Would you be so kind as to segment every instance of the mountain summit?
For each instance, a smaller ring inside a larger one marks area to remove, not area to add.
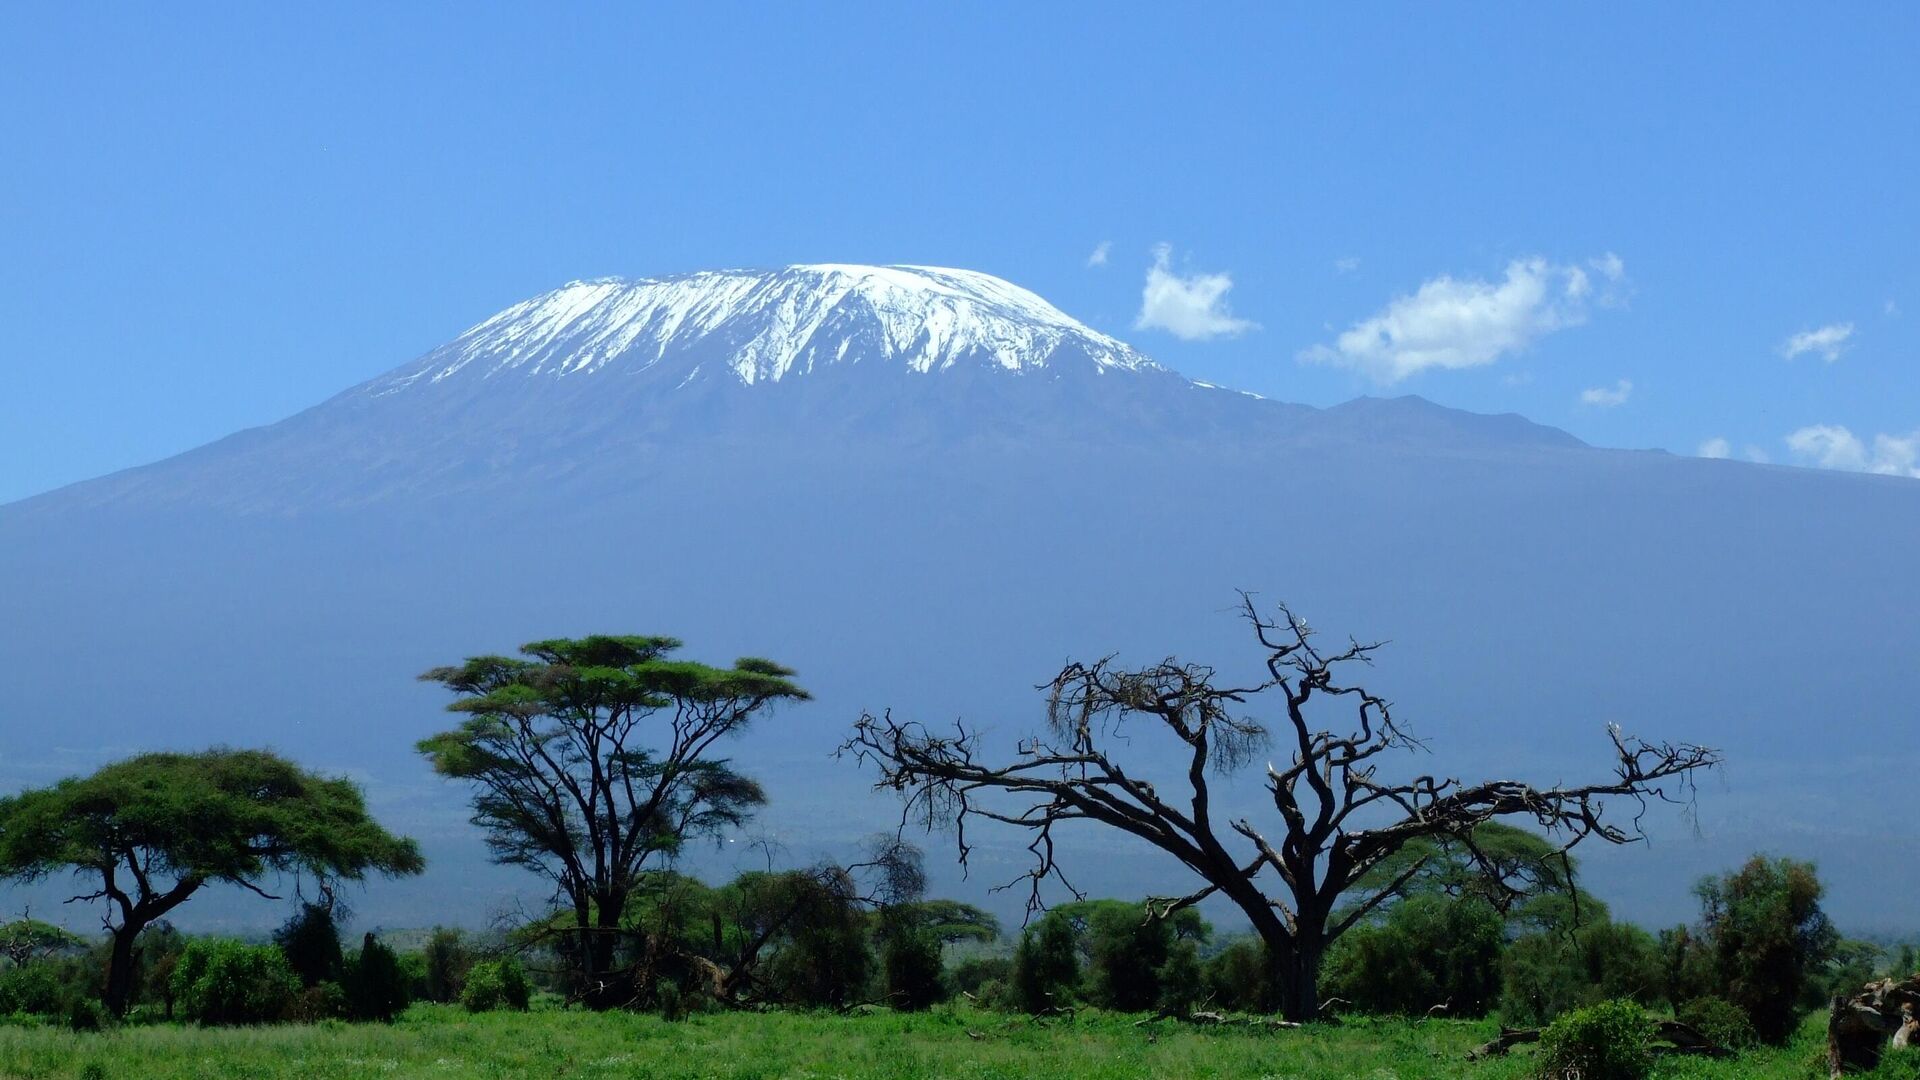
[[[575,282],[515,305],[466,331],[453,341],[364,388],[375,397],[451,381],[521,376],[554,379],[597,374],[638,374],[660,369],[679,380],[728,379],[748,385],[776,382],[837,365],[886,365],[925,375],[972,367],[1022,374],[1065,367],[1134,371],[1158,368],[1134,348],[1079,323],[1032,292],[983,273],[932,266],[797,265],[774,271],[708,271],[655,279],[604,278]]]

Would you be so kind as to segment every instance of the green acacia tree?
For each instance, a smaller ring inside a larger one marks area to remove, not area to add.
[[[417,744],[439,773],[475,786],[473,821],[485,830],[494,861],[526,868],[549,880],[573,919],[565,949],[575,961],[578,996],[596,1008],[630,1000],[634,989],[616,973],[616,944],[627,902],[653,865],[670,862],[688,841],[738,826],[766,799],[759,785],[714,755],[718,744],[775,704],[809,697],[791,679],[793,672],[767,660],[745,657],[726,669],[669,657],[682,643],[667,637],[593,636],[535,642],[522,647],[522,657],[482,656],[423,674],[458,695],[448,708],[467,717],[459,726]]]
[[[74,900],[108,902],[111,940],[104,1004],[119,1016],[131,1001],[140,932],[209,884],[231,884],[275,900],[262,885],[275,875],[308,875],[325,882],[362,879],[369,870],[388,875],[417,874],[425,865],[413,841],[387,833],[368,815],[361,792],[350,781],[317,775],[267,751],[216,749],[195,753],[150,753],[106,766],[93,774],[0,799],[0,876],[31,881],[69,871],[100,886]]]

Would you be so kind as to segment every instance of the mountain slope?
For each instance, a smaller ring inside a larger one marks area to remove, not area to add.
[[[855,767],[829,756],[858,709],[891,707],[933,722],[964,715],[1009,741],[1038,721],[1037,685],[1069,657],[1182,655],[1238,674],[1256,657],[1228,610],[1240,588],[1287,600],[1330,631],[1390,639],[1375,680],[1434,749],[1386,767],[1560,780],[1606,768],[1604,724],[1722,746],[1733,765],[1701,792],[1701,837],[1657,812],[1651,849],[1591,856],[1595,888],[1631,917],[1670,921],[1686,915],[1692,877],[1760,849],[1821,857],[1838,916],[1870,930],[1886,887],[1920,890],[1914,843],[1879,808],[1912,771],[1897,753],[1920,689],[1920,571],[1892,537],[1920,533],[1920,483],[1597,449],[1517,417],[1475,417],[1406,397],[1314,410],[1196,384],[1005,290],[927,271],[811,269],[596,286],[592,305],[529,300],[410,365],[281,422],[154,464],[0,508],[1,784],[41,782],[137,747],[265,743],[368,782],[378,811],[428,842],[430,882],[379,886],[357,906],[373,922],[419,922],[420,904],[463,886],[477,920],[531,883],[486,867],[458,791],[434,780],[409,747],[446,720],[419,670],[542,637],[600,631],[672,633],[705,659],[762,654],[796,666],[817,700],[765,723],[732,751],[773,793],[760,828],[796,861],[848,851],[898,812]],[[1082,886],[1124,896],[1180,887],[1173,868],[1095,836],[1082,850]],[[1019,865],[1009,837],[949,889],[977,901]],[[1230,793],[1237,808],[1260,813],[1257,775]],[[724,310],[695,297],[751,296]]]

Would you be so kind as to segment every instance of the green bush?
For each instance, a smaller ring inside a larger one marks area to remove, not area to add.
[[[520,962],[511,956],[497,960],[476,963],[469,969],[461,999],[463,1005],[469,1012],[482,1012],[503,1009],[526,1010],[530,1004],[531,989]]]
[[[67,996],[66,989],[52,965],[44,962],[36,962],[0,971],[0,1014],[19,1013],[54,1016],[62,1012]]]
[[[1226,1009],[1244,1012],[1263,1012],[1271,1010],[1272,1002],[1266,947],[1256,938],[1246,937],[1235,941],[1206,961],[1205,975],[1209,992],[1215,1004]]]
[[[1437,1005],[1447,1005],[1448,1016],[1484,1017],[1500,994],[1504,927],[1498,911],[1482,899],[1421,895],[1396,903],[1380,923],[1358,926],[1339,939],[1327,957],[1321,980],[1322,999],[1343,998],[1361,1013],[1421,1016]]]
[[[1157,1007],[1162,1010],[1179,1014],[1187,1013],[1198,1007],[1209,995],[1207,981],[1199,959],[1196,945],[1190,941],[1179,941],[1174,943],[1166,960],[1155,973],[1158,991]]]
[[[1641,1006],[1629,1000],[1614,1000],[1579,1009],[1559,1017],[1542,1033],[1540,1058],[1543,1076],[1549,1080],[1643,1080],[1651,1072],[1650,1026]]]
[[[942,979],[943,953],[941,941],[929,931],[903,927],[894,929],[883,941],[882,964],[887,1000],[894,1008],[906,1011],[922,1011],[946,999],[946,987]]]
[[[410,1004],[408,980],[395,953],[369,933],[365,935],[359,955],[347,959],[341,985],[351,1014],[355,1019],[390,1022]]]
[[[1736,1005],[1721,998],[1709,996],[1695,999],[1680,1006],[1676,1011],[1676,1020],[1694,1028],[1718,1045],[1737,1050],[1750,1049],[1758,1044],[1759,1037],[1750,1017]]]
[[[258,1024],[284,1020],[290,1015],[301,990],[300,981],[278,946],[252,945],[229,939],[197,939],[187,945],[175,967],[170,985],[184,1017],[208,1025]]]
[[[1015,953],[1012,980],[1013,995],[1020,1009],[1031,1013],[1039,1013],[1051,1007],[1071,1005],[1080,974],[1073,929],[1069,921],[1056,910],[1024,930]]]

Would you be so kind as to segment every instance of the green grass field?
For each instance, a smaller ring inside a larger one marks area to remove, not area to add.
[[[652,1016],[552,1010],[470,1015],[453,1006],[416,1006],[392,1026],[332,1024],[220,1030],[173,1026],[133,1026],[95,1035],[41,1027],[0,1027],[0,1077],[181,1080],[189,1078],[645,1078],[1005,1078],[1357,1078],[1383,1080],[1467,1077],[1500,1080],[1530,1076],[1533,1064],[1526,1047],[1503,1059],[1469,1064],[1466,1051],[1496,1033],[1492,1022],[1366,1020],[1280,1032],[1194,1028],[1165,1023],[1136,1028],[1133,1017],[1094,1014],[1039,1023],[958,1006],[918,1015],[719,1014],[670,1023]],[[1733,1061],[1669,1060],[1656,1070],[1656,1077],[1756,1080],[1823,1078],[1821,1019],[1815,1016],[1788,1048],[1758,1051]],[[1879,1075],[1911,1080],[1920,1073],[1911,1060],[1884,1065]]]

